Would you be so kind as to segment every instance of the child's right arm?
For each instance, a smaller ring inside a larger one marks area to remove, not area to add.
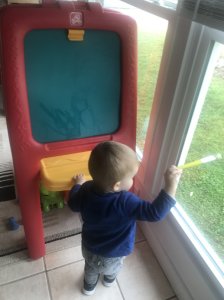
[[[182,170],[177,168],[176,166],[172,166],[168,168],[164,175],[165,182],[165,186],[160,192],[153,202],[146,201],[140,198],[134,194],[128,192],[124,194],[124,200],[122,203],[122,209],[124,216],[128,216],[130,218],[134,218],[137,220],[147,221],[152,222],[156,222],[164,219],[176,202],[175,200],[175,196],[180,176],[181,176]]]
[[[182,170],[173,165],[169,168],[168,168],[164,175],[165,183],[164,191],[169,195],[174,198],[176,193],[177,185],[178,187],[179,180],[182,173]]]

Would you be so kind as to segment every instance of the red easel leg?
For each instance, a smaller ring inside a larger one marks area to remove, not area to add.
[[[42,215],[39,196],[39,191],[33,191],[30,189],[26,189],[26,193],[19,194],[19,200],[22,217],[22,221],[24,226],[25,235],[28,249],[29,255],[32,259],[37,259],[45,255],[45,246],[43,226],[42,219]]]

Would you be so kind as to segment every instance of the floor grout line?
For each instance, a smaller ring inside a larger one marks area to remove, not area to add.
[[[146,239],[143,239],[136,241],[135,244],[138,244],[146,241]]]
[[[57,253],[68,250],[69,249],[81,247],[81,243],[80,245],[65,247],[65,248],[53,251],[48,251],[50,252],[46,251],[45,257],[52,254]]]
[[[24,280],[29,278],[34,277],[41,274],[45,274],[46,272],[44,269],[43,271],[35,273],[35,274],[28,275],[14,280],[12,280],[6,283],[0,284],[0,287],[12,284],[12,283],[16,283],[16,282]]]
[[[178,299],[176,295],[174,295],[164,300],[170,300],[175,299],[179,300]]]
[[[125,298],[121,289],[118,279],[116,279],[116,282],[118,286],[118,288],[123,299],[124,300],[125,300]]]
[[[74,264],[85,260],[83,259],[85,258],[81,259],[68,263],[55,267],[54,267],[51,269],[46,269],[46,272],[48,272],[59,269],[60,268]]]
[[[48,290],[50,298],[50,300],[53,300],[53,295],[52,294],[50,282],[47,270],[46,261],[45,257],[43,257],[45,272],[46,280],[47,282]]]

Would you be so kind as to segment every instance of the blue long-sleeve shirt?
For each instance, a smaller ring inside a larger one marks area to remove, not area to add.
[[[175,200],[171,197],[162,189],[155,200],[151,203],[141,199],[133,193],[125,191],[101,194],[96,192],[94,188],[93,181],[89,181],[81,185],[75,185],[70,191],[68,204],[71,209],[76,212],[80,212],[83,220],[82,237],[82,243],[86,249],[95,254],[107,257],[115,257],[126,256],[133,251],[135,238],[136,224],[136,220],[140,220],[154,222],[163,219],[175,204]]]

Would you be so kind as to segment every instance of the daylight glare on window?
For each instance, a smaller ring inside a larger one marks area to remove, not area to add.
[[[124,2],[116,0],[115,1],[107,0],[104,2],[104,6],[111,9],[115,9],[130,16],[136,20],[138,31],[138,89],[137,124],[137,146],[140,150],[142,152],[144,148],[145,140],[150,118],[150,113],[159,70],[163,49],[166,34],[168,25],[168,21],[127,4]]]
[[[171,9],[176,9],[177,3],[178,5],[178,0],[145,0],[148,2],[161,6]]]
[[[213,74],[197,125],[186,159],[186,163],[211,155],[218,155],[219,159],[191,168],[184,169],[183,174],[178,189],[177,197],[178,201],[193,221],[199,230],[221,259],[224,261],[224,187],[223,183],[224,173],[224,100],[224,44],[221,48],[221,52],[215,64],[215,68]]]
[[[149,125],[150,113],[153,101],[154,94],[161,60],[163,49],[168,23],[167,21],[163,19],[145,12],[138,10],[136,14],[135,13],[138,26],[138,99],[137,122],[137,145],[141,151],[143,151],[146,135],[147,130]]]

